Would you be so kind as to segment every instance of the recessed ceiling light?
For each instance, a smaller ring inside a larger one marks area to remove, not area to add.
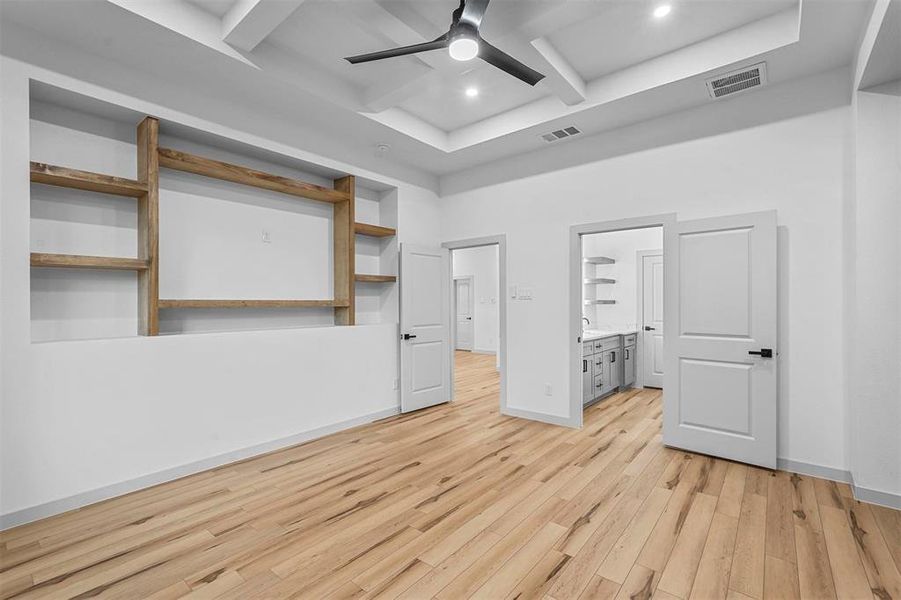
[[[465,95],[468,97],[473,98],[479,95],[479,90],[474,87],[470,87],[465,90]]]
[[[671,12],[672,8],[670,4],[662,4],[655,8],[653,12],[653,16],[657,18],[662,18],[666,16]]]

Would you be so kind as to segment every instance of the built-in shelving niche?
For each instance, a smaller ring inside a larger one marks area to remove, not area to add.
[[[139,335],[139,279],[146,270],[144,259],[138,259],[139,217],[136,198],[143,193],[137,168],[136,126],[147,116],[143,113],[34,81],[31,88],[30,158],[37,163],[75,170],[66,172],[50,171],[36,177],[32,166],[30,237],[31,241],[31,328],[33,341],[125,337]],[[343,304],[333,296],[332,209],[331,205],[164,168],[160,170],[159,334],[284,328],[334,325],[336,308]],[[345,173],[161,119],[159,145],[330,188]],[[356,274],[389,277],[397,273],[397,197],[395,187],[357,177],[354,221],[377,227],[364,231],[354,226]],[[397,284],[388,280],[375,283],[354,277],[356,324],[397,323]],[[85,173],[107,175],[109,179],[79,184]]]

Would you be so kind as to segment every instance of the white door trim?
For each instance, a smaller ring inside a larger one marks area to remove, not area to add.
[[[451,335],[452,345],[452,350],[457,350],[456,346],[457,328],[458,323],[457,318],[457,305],[456,282],[464,280],[469,281],[470,310],[471,314],[470,320],[473,334],[469,351],[473,352],[475,348],[475,322],[476,320],[474,306],[474,277],[471,275],[466,275],[462,276],[453,276],[453,285],[452,304],[451,309],[453,317],[453,327]],[[451,268],[453,271],[453,265],[451,260]]]
[[[637,272],[636,276],[637,294],[637,318],[636,322],[639,330],[637,339],[643,340],[644,314],[643,308],[644,294],[643,263],[644,258],[648,256],[663,256],[663,249],[643,250],[637,252],[636,261]],[[637,353],[636,376],[636,381],[635,386],[640,388],[644,386],[644,348]]]
[[[569,291],[570,366],[569,415],[566,425],[575,428],[581,428],[583,412],[581,386],[581,365],[582,293],[583,277],[581,236],[586,234],[601,233],[661,226],[665,237],[667,228],[677,223],[675,212],[657,215],[575,225],[570,227],[570,242],[569,265],[570,280]],[[666,282],[663,292],[666,296]]]
[[[500,375],[500,391],[499,408],[501,414],[516,416],[507,411],[507,346],[506,251],[506,234],[488,236],[444,242],[441,246],[450,250],[480,247],[494,245],[498,245],[498,305],[499,309],[498,364]],[[451,340],[448,360],[451,374],[450,391],[451,402],[455,399],[454,376],[454,349],[456,345],[455,334],[455,328],[451,327]],[[453,279],[452,259],[448,267],[447,279],[452,283]],[[455,313],[449,316],[455,320]],[[453,286],[451,286],[451,295],[453,295]]]

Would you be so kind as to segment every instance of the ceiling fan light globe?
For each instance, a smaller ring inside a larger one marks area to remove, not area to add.
[[[447,48],[451,57],[458,61],[468,61],[478,56],[479,50],[479,44],[477,40],[467,36],[461,36],[452,40]]]

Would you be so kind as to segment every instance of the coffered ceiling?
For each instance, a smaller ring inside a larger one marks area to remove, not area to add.
[[[348,64],[342,57],[434,39],[447,30],[456,0],[81,0],[7,0],[1,3],[4,17],[126,64],[187,80],[203,71],[203,81],[218,77],[249,105],[297,107],[290,117],[361,144],[390,144],[392,157],[435,175],[450,173],[544,147],[540,134],[573,124],[587,135],[704,103],[730,101],[709,99],[703,80],[736,67],[766,61],[770,86],[849,64],[871,5],[871,0],[802,0],[752,0],[492,0],[480,30],[485,39],[547,76],[533,88],[479,60],[454,62],[444,50],[356,65]],[[671,5],[671,13],[659,19],[653,13],[662,4]],[[464,93],[469,87],[478,91],[473,98]]]

